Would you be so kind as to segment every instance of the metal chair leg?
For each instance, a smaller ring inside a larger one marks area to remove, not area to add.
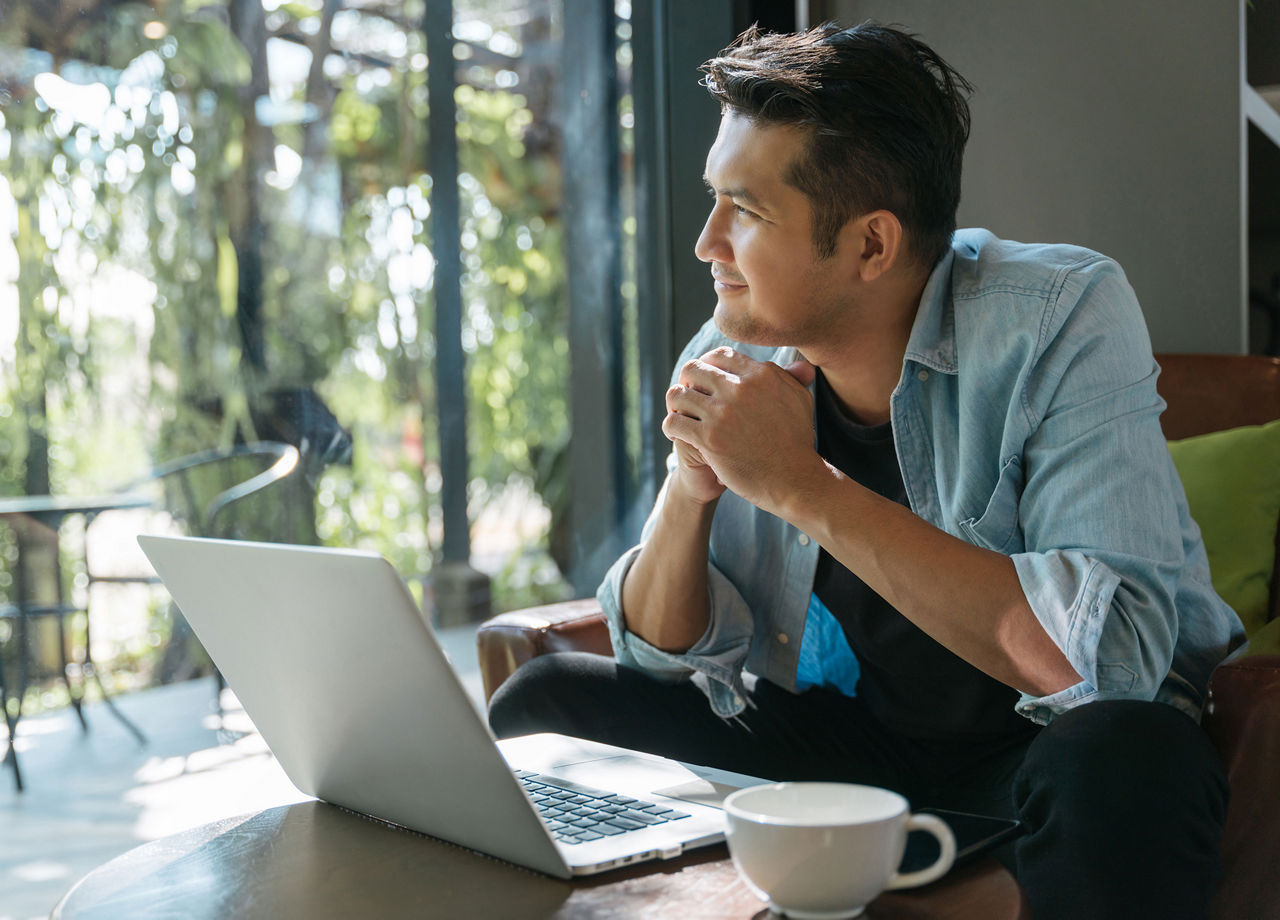
[[[134,736],[140,746],[147,746],[148,738],[133,721],[128,718],[117,706],[112,697],[108,695],[92,662],[87,660],[85,665],[90,671],[95,682],[99,688],[103,702],[119,722]]]
[[[3,660],[0,658],[0,706],[3,710],[7,729],[8,746],[2,762],[8,763],[13,773],[17,791],[22,792],[24,787],[16,751],[16,735],[17,721],[9,711],[7,706],[8,698],[8,689],[5,674]]]
[[[20,793],[24,791],[24,785],[18,761],[14,738],[11,733],[7,751],[3,760],[9,764],[13,774],[16,788],[16,791]]]
[[[148,742],[146,735],[117,707],[113,699],[107,692],[91,656],[90,616],[86,608],[85,615],[85,642],[84,659],[81,664],[82,672],[82,687],[86,686],[90,675],[98,687],[102,701],[116,718],[136,739],[140,746],[145,746]]]
[[[65,613],[60,610],[56,615],[58,630],[58,637],[63,681],[67,688],[69,701],[81,725],[83,731],[88,732],[88,724],[83,711],[83,699],[85,685],[83,675],[81,679],[79,696],[73,686],[70,675],[70,662],[67,647],[67,633],[65,623]]]

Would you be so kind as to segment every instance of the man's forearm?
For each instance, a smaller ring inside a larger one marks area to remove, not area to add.
[[[621,594],[622,609],[627,630],[654,646],[666,651],[681,652],[692,646],[705,632],[710,616],[707,570],[711,524],[716,502],[699,503],[685,495],[678,478],[674,478],[666,491],[654,527],[624,579]]]
[[[782,515],[819,542],[833,556],[927,634],[995,679],[1033,695],[1046,695],[1079,683],[1080,677],[1037,620],[1024,595],[1012,560],[1002,554],[976,547],[933,526],[904,507],[870,492],[824,463],[825,471],[812,477],[792,495]]]

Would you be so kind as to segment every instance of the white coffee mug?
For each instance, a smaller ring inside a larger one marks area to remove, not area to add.
[[[911,815],[907,800],[897,793],[876,787],[843,783],[786,782],[741,789],[724,799],[729,851],[736,868],[752,889],[775,911],[797,920],[833,920],[860,915],[867,904],[885,889],[913,887],[935,881],[948,871],[955,858],[955,841],[949,826],[935,815]],[[925,830],[937,838],[941,851],[937,860],[927,868],[904,874],[896,872],[904,853],[908,830]]]

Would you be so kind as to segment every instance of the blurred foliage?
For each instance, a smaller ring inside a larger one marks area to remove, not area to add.
[[[326,0],[265,4],[262,22],[247,21],[239,0],[63,5],[68,15],[53,28],[35,0],[10,0],[0,21],[0,495],[22,495],[43,474],[54,493],[100,492],[120,485],[160,460],[262,434],[264,400],[280,390],[316,393],[351,437],[350,457],[315,456],[289,497],[292,513],[264,513],[262,536],[377,549],[413,581],[428,576],[439,535],[438,400],[465,398],[468,414],[472,520],[504,496],[541,493],[544,506],[564,493],[553,461],[567,440],[567,320],[557,130],[541,90],[531,103],[520,52],[527,34],[542,42],[529,68],[556,56],[552,1],[474,0],[456,5],[480,54],[457,92],[468,392],[436,394],[425,42],[416,28],[422,0],[345,4]],[[547,556],[545,511],[527,540],[504,543],[494,591],[499,608],[562,597],[567,588]],[[260,366],[247,358],[246,344],[256,329],[265,352]],[[263,267],[246,287],[246,257]]]

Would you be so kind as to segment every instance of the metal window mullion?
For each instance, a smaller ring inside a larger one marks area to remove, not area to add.
[[[619,141],[615,19],[611,4],[592,0],[565,0],[561,105],[570,316],[569,331],[571,369],[570,516],[575,552],[571,579],[576,595],[591,594],[608,564],[620,552],[621,530],[628,493],[622,377],[621,230],[619,219]]]
[[[641,440],[638,499],[646,508],[653,504],[665,473],[665,458],[671,447],[660,429],[665,413],[665,394],[675,356],[672,335],[672,288],[669,189],[668,74],[665,68],[666,51],[665,30],[667,0],[656,0],[632,6],[633,98],[635,150],[637,335],[639,350],[639,409]]]
[[[467,509],[468,460],[467,449],[465,358],[462,343],[461,243],[461,211],[456,123],[453,22],[452,0],[427,0],[423,21],[428,55],[428,151],[432,180],[431,203],[432,250],[435,261],[434,277],[437,403],[442,480],[441,493],[443,525],[442,555],[445,562],[466,562],[470,555],[469,524]]]

